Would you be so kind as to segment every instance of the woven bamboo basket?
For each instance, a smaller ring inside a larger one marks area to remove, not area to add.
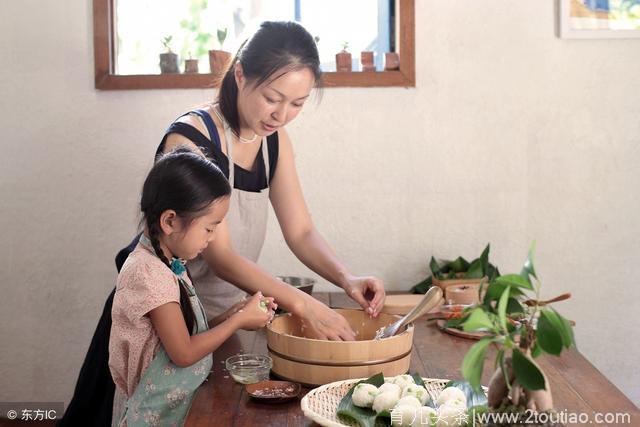
[[[273,361],[272,372],[281,378],[309,385],[318,385],[351,378],[367,377],[380,372],[387,376],[393,376],[406,373],[409,369],[413,337],[413,325],[409,325],[404,331],[392,337],[379,340],[373,339],[377,330],[397,320],[399,316],[381,313],[377,318],[371,318],[361,310],[345,309],[335,309],[336,312],[344,316],[356,333],[357,341],[333,341],[308,338],[299,318],[289,315],[277,316],[267,329],[267,342],[269,354]]]
[[[301,401],[301,408],[305,416],[317,423],[323,426],[339,427],[344,426],[349,426],[358,427],[358,423],[353,423],[338,417],[336,412],[339,404],[342,399],[355,384],[365,378],[353,379],[335,382],[321,386],[312,390],[303,397]],[[442,379],[433,379],[423,378],[427,391],[432,400],[436,401],[438,396],[445,386],[450,380]]]

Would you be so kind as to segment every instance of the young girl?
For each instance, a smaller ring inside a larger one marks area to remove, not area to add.
[[[109,345],[109,366],[118,392],[122,394],[114,406],[114,421],[118,426],[182,425],[195,391],[208,375],[212,366],[212,352],[238,329],[254,329],[262,327],[271,319],[276,306],[271,298],[263,298],[259,292],[230,312],[226,320],[209,330],[204,311],[184,267],[184,263],[200,254],[215,237],[216,227],[227,213],[231,189],[224,175],[214,164],[188,149],[181,148],[162,157],[151,170],[144,183],[141,201],[144,231],[139,243],[125,263],[118,277],[112,312],[113,320]]]

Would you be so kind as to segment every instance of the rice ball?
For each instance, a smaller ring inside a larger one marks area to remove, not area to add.
[[[462,426],[466,425],[469,419],[466,406],[462,406],[453,404],[444,404],[438,408],[437,419],[437,427],[451,427]]]
[[[415,406],[409,405],[402,405],[398,404],[391,412],[391,425],[394,426],[409,427],[415,425],[416,420],[420,421],[419,420],[417,412],[418,412],[419,408]]]
[[[429,397],[427,390],[423,387],[415,384],[406,386],[404,389],[401,396],[403,397],[408,396],[412,396],[418,399],[421,403],[421,406],[425,404]]]
[[[356,384],[352,396],[352,400],[355,405],[361,407],[371,407],[375,398],[379,394],[378,388],[374,385],[366,383]]]
[[[422,407],[422,404],[416,397],[412,396],[406,396],[402,398],[397,402],[396,406],[407,405],[418,407]]]
[[[379,413],[385,410],[391,410],[395,406],[399,399],[399,398],[395,393],[391,391],[385,392],[380,392],[374,399],[372,406],[373,410],[377,413]]]
[[[438,397],[437,402],[438,405],[444,405],[448,401],[454,399],[462,401],[463,406],[467,405],[465,393],[460,389],[456,387],[447,387],[442,391]]]
[[[398,400],[401,396],[401,392],[402,390],[400,386],[396,384],[386,382],[378,388],[380,393],[391,392],[397,395]]]
[[[407,374],[403,374],[405,375],[399,375],[395,377],[394,377],[389,381],[392,383],[399,385],[401,389],[403,389],[407,386],[412,384],[416,384],[412,376]]]
[[[436,410],[428,406],[423,406],[418,409],[416,419],[413,425],[416,426],[435,426],[437,422],[438,418],[438,414]]]

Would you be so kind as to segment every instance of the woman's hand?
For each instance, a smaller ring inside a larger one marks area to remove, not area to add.
[[[277,305],[271,297],[263,297],[262,292],[258,292],[250,298],[244,301],[244,305],[241,307],[231,316],[239,322],[241,328],[247,330],[255,330],[266,326],[273,318],[275,309]]]
[[[383,283],[380,279],[371,276],[363,277],[353,276],[347,279],[343,288],[349,297],[355,301],[369,314],[376,318],[384,306],[385,294]]]
[[[354,332],[344,317],[340,315],[321,302],[310,297],[305,303],[304,310],[298,315],[301,317],[305,330],[305,336],[318,339],[340,341],[354,341],[356,338]]]

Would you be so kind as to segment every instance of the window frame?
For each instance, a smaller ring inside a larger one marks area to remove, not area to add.
[[[115,32],[113,0],[93,0],[93,9],[95,88],[102,90],[170,89],[205,88],[217,88],[214,73],[140,75],[115,75],[115,50],[113,36]],[[400,70],[368,72],[323,72],[323,87],[415,87],[415,0],[396,0],[396,13],[397,17],[396,38],[400,60]]]

